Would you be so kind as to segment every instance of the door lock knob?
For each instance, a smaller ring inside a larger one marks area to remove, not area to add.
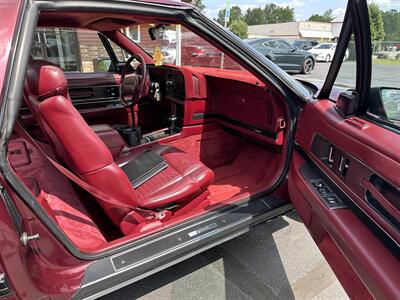
[[[26,232],[23,232],[20,238],[21,243],[25,246],[27,246],[29,242],[30,241],[35,240],[39,240],[40,237],[39,234],[28,235]]]

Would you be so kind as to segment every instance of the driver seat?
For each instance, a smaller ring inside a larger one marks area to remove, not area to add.
[[[134,217],[137,208],[159,211],[171,206],[178,207],[171,211],[169,215],[181,215],[200,205],[204,205],[209,194],[208,189],[214,178],[214,173],[203,164],[186,153],[167,145],[157,145],[149,148],[163,157],[168,164],[166,168],[146,181],[139,187],[135,189],[122,169],[114,162],[112,154],[102,141],[92,130],[72,104],[68,94],[68,88],[66,79],[62,70],[56,66],[44,61],[32,60],[28,67],[25,84],[25,96],[39,125],[54,146],[57,156],[72,171],[87,183],[118,202],[111,205],[101,199],[96,199],[115,225],[119,226],[124,234],[129,234],[143,229]]]

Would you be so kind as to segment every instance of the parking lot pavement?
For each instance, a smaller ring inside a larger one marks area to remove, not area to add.
[[[248,233],[149,277],[106,296],[102,299],[140,299],[144,300],[165,299],[325,299],[339,300],[348,298],[332,271],[317,248],[308,232],[295,212],[291,212],[283,216],[259,225]]]
[[[400,87],[400,76],[396,76],[400,73],[400,65],[392,64],[394,65],[386,64],[373,64],[372,81],[372,86],[381,86]],[[342,68],[339,73],[336,84],[337,84],[354,88],[355,86],[356,74],[356,67],[355,62],[351,61],[347,61],[343,63]],[[295,77],[308,79],[315,80],[325,80],[327,74],[331,63],[317,62],[314,70],[311,74],[307,75],[300,74],[296,74]]]

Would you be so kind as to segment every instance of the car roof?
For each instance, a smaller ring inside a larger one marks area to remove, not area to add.
[[[145,24],[158,22],[164,24],[169,22],[176,22],[175,18],[163,16],[160,20],[153,16],[137,15],[132,19],[132,13],[109,12],[89,11],[81,10],[83,11],[44,11],[39,14],[38,27],[54,27],[77,28],[82,28],[100,31],[107,31],[118,30],[122,28],[138,24]],[[170,0],[142,0],[139,2],[154,4],[173,6],[182,9],[188,10],[196,8],[192,5],[187,3]],[[138,2],[133,0],[129,0],[133,2]]]
[[[194,6],[190,4],[182,1],[168,0],[139,0],[139,2],[143,2],[152,3],[163,5],[168,5],[184,7],[192,7]],[[133,0],[130,1],[134,2],[138,2]]]

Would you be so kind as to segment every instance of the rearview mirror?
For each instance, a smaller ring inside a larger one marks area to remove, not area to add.
[[[162,32],[165,28],[165,25],[163,24],[159,24],[155,26],[149,28],[148,31],[150,37],[153,41],[158,39],[162,33]]]
[[[149,35],[152,41],[153,39],[153,41],[156,40],[158,37],[158,30],[154,27],[150,27],[148,30]]]

